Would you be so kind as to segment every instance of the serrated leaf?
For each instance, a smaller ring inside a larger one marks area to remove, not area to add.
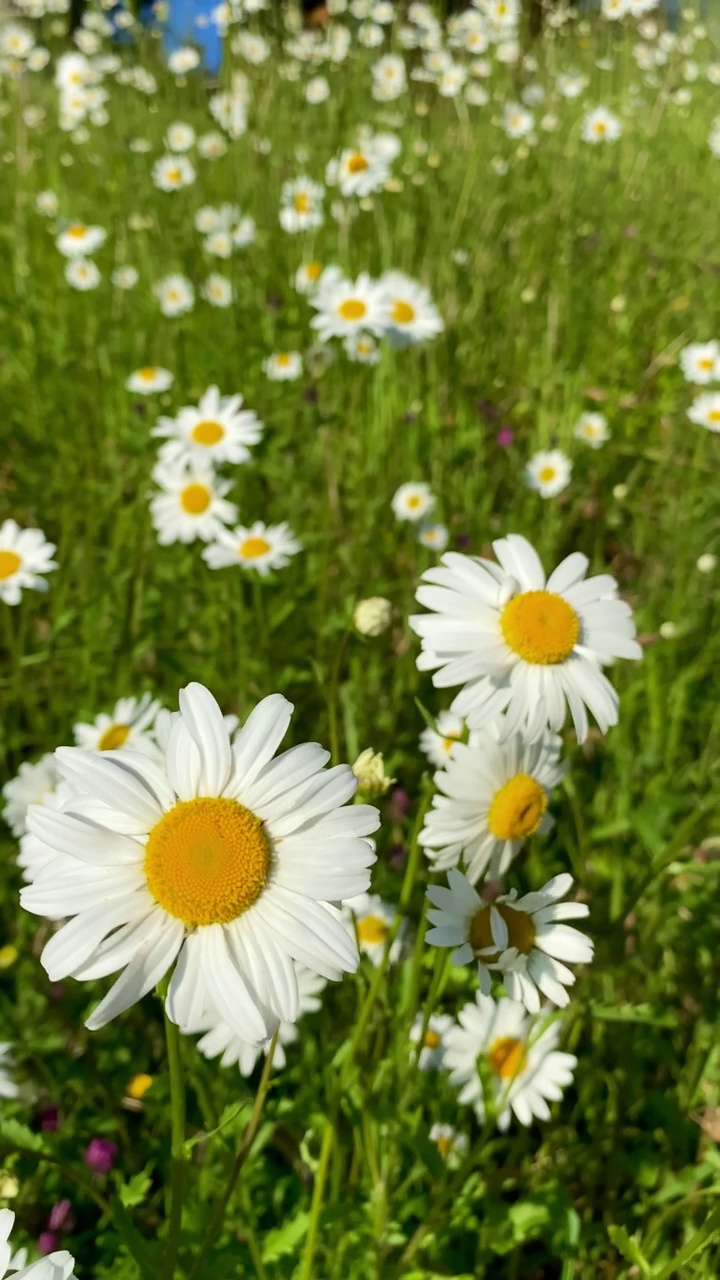
[[[296,1247],[306,1234],[310,1215],[304,1210],[281,1227],[272,1230],[267,1233],[263,1242],[262,1255],[263,1262],[272,1262],[283,1256],[293,1252]]]
[[[121,1202],[126,1208],[132,1208],[143,1203],[146,1199],[152,1183],[150,1171],[150,1165],[142,1171],[132,1177],[127,1183],[123,1183],[118,1186],[118,1195]]]
[[[46,1150],[44,1141],[41,1135],[34,1132],[27,1126],[13,1118],[0,1122],[0,1140],[17,1149],[25,1148],[35,1151]]]

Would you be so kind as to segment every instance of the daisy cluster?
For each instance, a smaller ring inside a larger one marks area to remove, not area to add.
[[[530,458],[525,469],[525,483],[543,498],[551,498],[562,492],[570,483],[573,463],[570,457],[561,449],[540,450]],[[595,450],[600,449],[611,437],[606,417],[597,411],[588,411],[581,414],[573,429],[573,436]]]
[[[680,365],[686,381],[696,386],[711,387],[720,383],[720,344],[716,339],[702,343],[693,343],[686,346],[680,354]],[[701,392],[696,398],[688,410],[687,415],[690,421],[714,433],[720,433],[720,390],[714,389]]]

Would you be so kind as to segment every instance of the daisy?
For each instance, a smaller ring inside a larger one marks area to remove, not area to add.
[[[595,144],[603,142],[614,142],[619,138],[622,131],[622,127],[619,119],[602,106],[588,112],[583,119],[581,136],[584,141]]]
[[[394,345],[400,346],[425,341],[436,336],[444,330],[444,323],[431,298],[429,291],[416,281],[395,270],[382,276],[379,284],[385,295],[388,310],[387,333]]]
[[[45,190],[38,193],[35,199],[35,207],[37,212],[43,216],[48,217],[55,217],[58,211],[59,205],[57,194],[51,190]]]
[[[424,1017],[419,1013],[415,1018],[409,1034],[410,1044],[417,1045],[422,1040],[422,1045],[418,1059],[418,1068],[422,1071],[441,1069],[443,1062],[443,1044],[444,1036],[454,1024],[454,1020],[451,1016],[442,1014],[434,1014],[430,1016],[427,1026],[423,1034]]]
[[[302,264],[297,270],[294,277],[294,288],[301,294],[307,296],[313,292],[323,272],[323,266],[321,262],[317,261],[310,261]]]
[[[538,492],[543,499],[555,496],[564,490],[569,483],[572,469],[572,464],[568,457],[560,450],[540,451],[532,457],[526,465],[525,472],[525,480],[529,487]]]
[[[331,160],[326,167],[326,184],[338,186],[343,197],[364,197],[380,189],[388,177],[390,170],[390,161],[369,144],[365,146],[344,150],[339,157]]]
[[[354,362],[365,364],[378,364],[380,357],[380,353],[377,342],[372,335],[361,332],[348,335],[345,339],[343,345],[346,355]]]
[[[467,1152],[469,1144],[467,1135],[459,1132],[450,1124],[436,1123],[431,1127],[428,1137],[434,1142],[442,1159],[447,1161],[454,1155],[461,1156]]]
[[[680,352],[680,365],[686,381],[699,385],[706,385],[710,383],[720,381],[720,343],[715,340],[705,343],[694,343],[687,346]]]
[[[210,568],[216,569],[236,565],[246,569],[254,569],[263,577],[271,570],[285,567],[289,562],[290,557],[302,550],[301,544],[297,541],[286,523],[269,526],[258,520],[250,527],[239,527],[231,531],[224,529],[218,531],[211,544],[203,552],[203,558]]]
[[[715,433],[720,432],[720,391],[703,393],[697,397],[688,411],[687,416],[693,422]]]
[[[232,305],[234,298],[234,290],[230,281],[218,273],[211,273],[201,287],[201,293],[204,299],[212,305],[219,308],[227,308]]]
[[[503,123],[507,136],[513,139],[517,139],[525,137],[532,132],[534,125],[534,117],[531,111],[517,103],[507,103],[504,108]]]
[[[2,811],[2,816],[14,835],[19,837],[26,832],[26,816],[29,805],[44,803],[47,797],[53,793],[58,783],[58,774],[53,754],[45,754],[37,762],[21,762],[17,775],[2,786],[2,795],[6,803]]]
[[[220,133],[212,131],[199,137],[197,143],[198,151],[201,157],[205,159],[218,159],[225,155],[227,151],[227,143]]]
[[[602,733],[618,721],[618,696],[600,669],[617,657],[639,659],[642,655],[629,606],[617,598],[617,585],[609,574],[587,579],[588,558],[575,551],[546,578],[537,553],[523,537],[513,534],[492,544],[499,563],[448,551],[440,565],[425,572],[416,599],[434,612],[409,618],[411,627],[422,639],[421,669],[439,668],[432,679],[438,687],[463,685],[451,708],[467,719],[471,728],[477,728],[507,709],[505,727],[506,737],[520,730],[531,743],[540,739],[547,725],[556,732],[563,725],[567,701],[579,742],[585,741],[588,729],[586,706],[594,714]]]
[[[373,98],[378,101],[392,101],[401,96],[407,90],[407,79],[405,63],[403,58],[397,55],[387,54],[378,59],[372,69],[372,77],[373,81],[372,94]]]
[[[52,558],[57,546],[46,541],[41,530],[34,528],[23,529],[12,519],[7,519],[0,527],[0,601],[12,606],[20,603],[22,589],[47,590],[48,584],[41,575],[49,573],[59,566]]]
[[[90,291],[99,285],[101,278],[101,273],[94,262],[79,257],[68,260],[65,267],[65,279],[72,287],[79,291]]]
[[[52,1252],[26,1267],[24,1249],[13,1255],[9,1240],[15,1218],[14,1212],[3,1208],[0,1212],[0,1280],[10,1277],[14,1280],[76,1280],[74,1273],[74,1260],[71,1254],[64,1250]]]
[[[396,519],[403,521],[418,522],[434,507],[435,499],[431,492],[428,484],[424,482],[407,482],[399,487],[393,496],[391,504]]]
[[[107,234],[105,230],[98,226],[88,226],[79,222],[73,222],[57,237],[56,242],[57,247],[63,256],[70,258],[85,257],[92,254],[104,244]]]
[[[250,1076],[261,1054],[269,1049],[268,1043],[259,1045],[240,1038],[230,1025],[216,1011],[205,1015],[197,1027],[183,1029],[192,1032],[205,1032],[197,1046],[201,1053],[209,1060],[219,1057],[221,1067],[237,1065],[241,1074],[246,1077]],[[272,1061],[272,1069],[282,1069],[286,1063],[285,1047],[298,1039],[297,1021],[306,1013],[317,1012],[321,1007],[320,997],[327,983],[325,977],[306,968],[301,964],[294,963],[298,990],[298,1011],[295,1021],[281,1021]],[[341,976],[341,972],[332,975],[338,980]]]
[[[530,1126],[534,1118],[547,1120],[551,1117],[548,1102],[562,1098],[562,1089],[570,1084],[577,1061],[573,1055],[556,1051],[561,1029],[558,1019],[544,1027],[541,1019],[530,1017],[521,1005],[509,999],[494,1000],[478,991],[474,1003],[467,1003],[460,1012],[458,1024],[446,1034],[445,1066],[450,1070],[450,1083],[460,1089],[458,1101],[472,1105],[480,1122],[484,1121],[486,1111],[479,1062],[483,1063],[497,1114],[497,1126],[503,1132],[509,1127],[513,1113],[521,1125]]]
[[[238,464],[250,461],[250,448],[260,440],[264,426],[252,410],[243,407],[243,395],[221,396],[217,386],[210,386],[202,396],[197,406],[186,406],[180,409],[175,418],[160,415],[151,435],[168,440],[160,452],[160,460],[166,463],[186,462],[201,466],[213,466],[225,463]]]
[[[195,169],[189,159],[183,155],[172,154],[158,158],[153,167],[152,176],[154,185],[159,189],[166,192],[172,192],[190,185],[195,181],[196,175]]]
[[[378,967],[381,963],[388,936],[397,916],[396,908],[385,902],[377,895],[364,892],[346,901],[344,905],[344,916],[350,935],[355,938],[360,952],[368,957],[374,967]],[[403,945],[400,930],[392,943],[389,955],[390,963],[397,962]]]
[[[580,417],[575,426],[573,434],[577,438],[584,441],[592,448],[597,450],[610,438],[610,434],[605,416],[596,412],[585,412]]]
[[[248,216],[245,216],[240,218],[232,229],[232,238],[234,246],[242,248],[254,243],[256,236],[256,225],[254,219]]]
[[[8,1043],[0,1043],[0,1097],[11,1099],[18,1097],[19,1088],[13,1079],[11,1074],[12,1064],[12,1046]],[[2,1256],[0,1252],[0,1264],[2,1261]]]
[[[92,723],[82,722],[76,723],[73,728],[76,745],[84,749],[103,752],[130,748],[153,751],[152,728],[160,703],[147,692],[139,698],[129,697],[118,699],[111,714],[100,713]]]
[[[447,528],[441,524],[425,524],[418,530],[418,540],[424,546],[439,553],[445,552],[449,539],[449,534]]]
[[[420,749],[432,765],[440,768],[444,766],[452,753],[457,743],[461,739],[464,729],[464,723],[462,719],[451,711],[443,710],[438,715],[435,729],[428,727],[421,732],[419,740]]]
[[[468,879],[457,869],[448,872],[448,887],[429,886],[427,894],[434,907],[427,914],[432,927],[425,936],[429,945],[455,948],[451,961],[458,965],[477,963],[481,991],[488,996],[491,991],[494,971],[499,974],[510,998],[522,1004],[533,1014],[540,1010],[540,994],[562,1008],[570,1002],[566,988],[575,982],[574,974],[561,962],[588,963],[593,959],[593,944],[582,932],[558,921],[586,917],[589,913],[588,907],[580,902],[560,903],[572,886],[572,877],[566,874],[554,877],[540,890],[518,898],[516,889],[489,902],[483,901]]]
[[[153,470],[153,478],[161,490],[151,497],[150,506],[153,524],[161,546],[177,542],[189,543],[198,539],[209,542],[221,532],[224,524],[232,523],[237,517],[237,506],[226,500],[225,495],[231,487],[231,481],[218,479],[209,462],[204,467],[181,461],[171,463],[159,462]]]
[[[163,767],[139,753],[89,753],[76,748],[59,748],[58,767],[77,792],[61,814],[39,807],[29,811],[29,828],[60,855],[20,894],[25,909],[67,921],[47,943],[41,958],[52,982],[71,976],[88,980],[123,971],[85,1025],[96,1030],[144,997],[172,969],[166,1004],[168,1016],[180,1026],[192,1026],[205,1008],[214,1007],[239,1037],[261,1043],[272,1034],[279,1021],[294,1021],[298,1012],[298,984],[293,960],[328,978],[357,969],[357,948],[340,920],[326,906],[365,891],[375,854],[368,837],[380,820],[373,806],[347,804],[357,788],[352,771],[343,764],[324,772],[330,755],[316,744],[299,745],[273,760],[294,709],[280,694],[268,696],[257,706],[232,742],[215,699],[202,685],[191,684],[179,692],[180,710],[173,720]]]
[[[188,151],[195,143],[195,131],[189,124],[182,122],[177,122],[170,125],[167,130],[165,138],[165,142],[169,150],[176,153],[183,153]]]
[[[231,233],[224,228],[220,228],[211,232],[206,238],[204,242],[204,248],[207,253],[225,259],[231,258],[233,248],[233,239]]]
[[[281,206],[279,216],[280,226],[287,232],[292,234],[303,231],[315,229],[321,226],[324,220],[322,205],[325,192],[324,187],[307,177],[301,177],[284,183],[281,192]]]
[[[202,234],[207,235],[219,229],[226,229],[226,221],[222,212],[217,208],[210,206],[202,206],[195,214],[194,224],[196,229]]]
[[[126,381],[125,388],[134,393],[147,395],[168,390],[174,379],[174,375],[168,370],[161,367],[151,366],[145,366],[133,372]]]
[[[200,54],[198,50],[191,46],[182,46],[169,53],[168,58],[168,68],[175,75],[183,75],[197,68],[200,64]]]
[[[363,330],[379,336],[386,327],[388,319],[388,306],[385,292],[380,284],[371,280],[367,273],[361,273],[355,281],[345,278],[336,270],[326,269],[310,302],[318,313],[310,323],[318,332],[321,341],[326,342],[333,337],[345,338]]]
[[[538,742],[527,744],[519,734],[500,742],[503,724],[499,722],[480,738],[476,733],[467,744],[456,740],[446,748],[442,767],[433,779],[438,791],[426,816],[419,841],[437,870],[456,867],[462,855],[470,882],[475,883],[482,878],[498,879],[503,876],[529,836],[536,833],[546,835],[554,822],[547,811],[552,789],[558,785],[566,770],[559,758],[561,743],[556,735],[545,733]]]
[[[327,80],[324,76],[318,76],[310,79],[306,84],[304,93],[305,99],[310,105],[319,105],[326,101],[330,95],[330,86]]]
[[[194,293],[191,283],[183,276],[179,274],[172,274],[162,279],[153,287],[153,291],[159,302],[161,311],[165,316],[172,317],[188,313],[193,309],[194,301]]]
[[[263,361],[263,369],[269,379],[275,381],[297,380],[302,374],[302,358],[299,352],[279,352],[273,354]]]
[[[112,282],[115,287],[124,290],[129,290],[135,287],[139,279],[138,271],[131,264],[117,268],[112,274]]]

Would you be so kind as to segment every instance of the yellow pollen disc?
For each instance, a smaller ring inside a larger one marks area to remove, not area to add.
[[[490,1069],[495,1076],[505,1080],[514,1078],[525,1070],[527,1065],[527,1059],[523,1043],[518,1039],[510,1037],[502,1037],[492,1042],[487,1052]]]
[[[413,495],[407,498],[407,506],[411,509],[416,509],[421,503],[421,497],[417,495]]]
[[[293,199],[294,210],[300,213],[308,212],[310,208],[310,200],[307,194],[300,192],[295,195]]]
[[[261,537],[250,537],[243,542],[238,549],[238,553],[242,558],[249,559],[257,558],[266,554],[271,550],[271,544],[265,539]]]
[[[83,238],[86,234],[86,227],[82,224],[74,224],[68,228],[68,234],[74,238]]]
[[[435,1049],[439,1047],[441,1043],[441,1036],[435,1031],[431,1030],[427,1030],[424,1037],[424,1047],[431,1049]]]
[[[347,165],[349,172],[354,173],[359,173],[369,169],[369,164],[365,157],[360,153],[358,152],[349,157]]]
[[[201,514],[210,506],[211,497],[210,493],[206,487],[200,484],[191,484],[184,489],[181,493],[181,504],[183,508],[188,514],[195,515]]]
[[[606,124],[603,122],[598,122],[595,126],[596,132],[599,134],[604,134],[606,130]]]
[[[307,264],[305,270],[307,278],[313,281],[318,279],[322,271],[322,263],[314,261]]]
[[[278,366],[285,367],[290,364],[290,355],[286,353],[278,353],[276,357],[276,362]]]
[[[534,946],[535,930],[531,916],[506,904],[500,904],[495,907],[505,923],[508,931],[508,940],[507,947],[515,947],[522,955],[528,955]],[[491,906],[481,907],[471,921],[469,942],[476,953],[494,945],[491,927]],[[481,958],[484,964],[495,964],[500,953],[496,951]]]
[[[191,433],[193,441],[204,446],[210,446],[219,442],[223,437],[225,433],[223,426],[216,421],[206,420],[199,423],[193,428]]]
[[[714,360],[708,357],[704,357],[698,361],[698,366],[701,370],[706,371],[711,371],[714,367]]]
[[[720,409],[713,409],[709,411],[708,416],[709,421],[714,422],[720,422]]]
[[[144,1073],[139,1073],[132,1078],[127,1087],[127,1095],[131,1098],[137,1100],[141,1100],[152,1085],[154,1079],[151,1075]]]
[[[449,754],[453,747],[458,741],[458,737],[451,735],[443,738],[442,743],[444,751]]]
[[[0,580],[6,579],[14,575],[20,569],[22,562],[21,557],[12,551],[0,550]]]
[[[116,723],[109,726],[103,733],[98,743],[98,750],[102,751],[115,750],[121,748],[126,742],[130,732],[129,726],[120,723]]]
[[[379,944],[384,942],[387,936],[389,929],[388,924],[382,918],[372,915],[368,915],[357,921],[356,925],[357,931],[357,936],[359,941],[367,944]]]
[[[538,781],[530,775],[522,773],[514,776],[497,791],[493,799],[488,815],[488,826],[493,835],[500,840],[519,840],[534,833],[538,828],[547,806],[547,793]]]
[[[545,466],[539,471],[539,480],[546,483],[554,479],[557,473],[554,467],[550,466]]]
[[[338,310],[341,317],[346,320],[359,320],[364,316],[367,310],[366,304],[359,299],[349,298],[342,302]]]
[[[151,381],[155,379],[156,375],[156,369],[153,367],[144,367],[137,372],[140,378],[145,381]]]
[[[565,661],[572,652],[580,634],[580,619],[572,607],[562,596],[543,590],[520,593],[512,598],[504,608],[500,620],[503,637],[510,648],[528,664],[553,665]]]
[[[437,1145],[438,1151],[442,1158],[447,1158],[453,1147],[453,1138],[447,1135],[441,1135],[437,1140]]]
[[[394,305],[391,314],[391,318],[394,322],[402,324],[411,323],[415,317],[415,310],[411,305],[402,300],[397,300]]]
[[[233,921],[255,902],[265,887],[270,866],[270,845],[262,825],[262,820],[234,800],[223,798],[201,798],[176,804],[151,830],[146,847],[144,870],[150,892],[161,907],[191,928]]]

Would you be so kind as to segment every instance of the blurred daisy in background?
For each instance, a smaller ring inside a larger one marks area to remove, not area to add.
[[[380,278],[379,285],[385,296],[387,308],[386,332],[392,343],[399,346],[425,341],[436,336],[444,330],[444,324],[428,290],[416,281],[397,271],[390,271]]]
[[[203,394],[197,406],[186,406],[180,409],[175,418],[160,416],[152,432],[153,436],[165,439],[167,443],[160,448],[159,458],[164,463],[187,461],[201,466],[246,463],[251,457],[250,448],[260,440],[264,426],[252,410],[243,407],[243,397],[239,394],[222,397],[217,386],[211,386]]]
[[[705,343],[694,343],[687,346],[680,352],[680,365],[686,381],[700,385],[704,385],[714,382],[720,381],[720,343],[715,340]]]
[[[78,222],[72,222],[60,234],[56,240],[57,247],[64,256],[69,258],[80,257],[85,258],[92,254],[103,245],[107,237],[106,231],[98,226],[91,226]]]
[[[113,285],[117,288],[124,290],[129,290],[135,287],[139,278],[137,269],[129,264],[118,268],[113,272],[111,278]]]
[[[455,1024],[452,1016],[443,1014],[432,1014],[423,1032],[424,1017],[419,1013],[415,1018],[409,1033],[410,1044],[415,1045],[421,1044],[418,1060],[418,1067],[421,1071],[436,1070],[441,1068],[443,1064],[443,1039],[448,1030]]]
[[[462,736],[464,729],[464,723],[462,718],[447,710],[443,710],[438,714],[435,730],[428,727],[421,732],[419,742],[420,749],[430,762],[438,767],[443,767],[451,754],[455,746]]]
[[[444,552],[448,544],[449,536],[447,528],[441,524],[423,524],[418,531],[418,541],[424,546],[439,553]]]
[[[720,432],[720,391],[704,393],[697,397],[687,413],[688,418],[694,423],[701,426],[714,433]]]
[[[186,156],[173,154],[161,157],[154,164],[152,174],[154,184],[160,191],[169,192],[179,190],[194,183],[196,176],[196,172],[191,162]]]
[[[213,306],[226,309],[232,305],[234,298],[233,286],[229,280],[217,273],[211,273],[203,283],[201,287],[202,297]]]
[[[281,190],[281,206],[279,216],[281,228],[291,234],[319,228],[324,220],[322,204],[326,188],[307,177],[300,177],[291,181],[285,182]]]
[[[391,503],[392,509],[397,519],[403,521],[417,522],[423,519],[436,503],[428,484],[424,482],[407,482],[399,487],[393,496]]]
[[[170,463],[162,461],[157,463],[153,471],[153,478],[159,489],[151,498],[150,505],[152,520],[160,545],[168,545],[176,542],[189,543],[198,539],[208,542],[216,538],[226,524],[232,524],[237,518],[237,507],[225,497],[231,486],[231,481],[218,478],[209,463],[204,466],[177,461]]]
[[[581,136],[584,141],[595,144],[606,142],[614,142],[621,136],[622,128],[620,120],[604,107],[599,107],[588,112],[583,119]]]
[[[286,567],[291,557],[301,551],[302,547],[286,523],[267,525],[260,520],[249,527],[238,527],[231,531],[226,529],[219,530],[209,546],[203,552],[203,558],[210,568],[216,569],[236,565],[246,569],[254,569],[263,577],[271,570]]]
[[[528,486],[536,491],[544,498],[554,497],[565,489],[570,481],[572,466],[570,459],[560,450],[538,452],[527,462],[525,470],[525,479]]]
[[[128,378],[125,384],[126,389],[132,392],[145,395],[167,391],[174,381],[174,375],[168,370],[161,367],[151,366],[145,366],[133,372]]]
[[[599,449],[610,437],[606,418],[598,412],[584,412],[580,417],[575,426],[573,434],[577,438],[584,441],[593,449]]]
[[[22,529],[13,519],[7,519],[0,527],[0,601],[9,605],[18,605],[23,589],[38,590],[47,590],[48,585],[43,576],[58,568],[58,563],[52,559],[57,547],[46,540],[43,532],[35,528]]]
[[[26,814],[30,804],[42,804],[56,789],[59,779],[54,753],[47,753],[35,762],[24,762],[20,764],[17,775],[2,786],[2,795],[5,801],[2,816],[16,837],[22,836],[26,830]]]
[[[380,965],[391,929],[397,917],[397,910],[394,906],[382,900],[378,895],[365,892],[346,901],[344,905],[344,915],[349,931],[356,939],[360,953],[367,956],[375,968]],[[390,947],[389,962],[394,963],[399,959],[402,948],[402,929],[400,928]]]
[[[343,345],[346,355],[354,362],[373,365],[379,363],[380,353],[376,339],[370,334],[359,332],[346,336]]]
[[[67,262],[65,268],[65,280],[75,289],[83,292],[93,290],[100,284],[101,274],[96,264],[89,260],[76,256]]]
[[[165,137],[165,143],[169,150],[175,153],[184,153],[191,149],[195,142],[196,138],[195,132],[192,126],[184,122],[175,122],[168,126]]]
[[[453,1156],[462,1156],[467,1152],[469,1144],[467,1135],[458,1131],[452,1125],[437,1122],[432,1125],[428,1135],[431,1141],[434,1142],[442,1159],[451,1160]]]
[[[110,714],[101,712],[93,722],[79,722],[72,726],[76,745],[86,750],[105,751],[127,749],[154,751],[155,747],[152,732],[154,721],[161,704],[147,692],[138,698],[132,696],[119,699]]]
[[[187,278],[179,274],[172,274],[157,282],[153,287],[153,291],[158,300],[161,312],[166,316],[172,317],[188,313],[194,308],[194,291],[191,283]]]
[[[310,296],[310,303],[317,313],[311,321],[312,327],[317,330],[321,341],[326,342],[335,337],[343,338],[366,331],[376,335],[382,334],[386,327],[388,319],[388,305],[385,290],[366,273],[362,273],[354,280],[343,277],[340,271],[327,269],[323,274],[314,293]]]
[[[273,381],[288,381],[295,380],[302,375],[302,358],[299,352],[277,352],[264,359],[262,367],[268,378]]]

